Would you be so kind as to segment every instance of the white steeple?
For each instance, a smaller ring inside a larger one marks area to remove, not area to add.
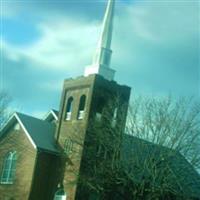
[[[111,47],[112,36],[113,26],[114,8],[115,0],[108,0],[108,3],[105,15],[104,17],[102,30],[100,39],[94,56],[92,65],[89,66],[85,68],[85,72],[84,75],[87,76],[91,74],[98,74],[102,75],[105,79],[112,80],[113,80],[115,71],[113,69],[109,68],[111,59],[112,50],[110,49]]]

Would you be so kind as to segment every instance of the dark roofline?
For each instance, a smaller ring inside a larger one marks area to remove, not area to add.
[[[29,116],[27,115],[22,113],[16,112],[7,120],[7,121],[3,127],[2,128],[0,134],[0,139],[5,136],[6,132],[10,127],[11,126],[13,125],[16,120],[20,125],[28,138],[30,142],[36,150],[37,148],[37,147],[35,143],[28,132],[24,126],[24,125],[20,119],[19,115]],[[35,119],[37,119],[36,117]]]
[[[48,121],[48,119],[50,116],[54,116],[53,117],[57,122],[59,113],[57,110],[53,109],[52,109],[44,116],[43,120]]]
[[[44,123],[45,126],[43,126],[46,128],[48,127],[47,131],[52,129],[49,127],[53,126],[52,123],[45,121],[29,115],[18,112],[15,112],[7,121],[0,133],[0,139],[5,136],[7,130],[16,122],[18,122],[23,130],[25,134],[28,138],[30,142],[36,150],[39,150],[51,153],[52,154],[59,154],[59,150],[57,148],[55,143],[55,148],[50,138],[52,138],[52,134],[50,135],[49,135],[50,143],[45,143],[47,144],[47,148],[44,148],[45,144],[44,142],[43,144],[39,142],[39,145],[37,144],[38,140],[34,140],[34,139],[36,135],[34,134],[29,133],[28,128],[30,131],[30,124],[36,122],[37,125],[39,122],[40,128],[41,126],[42,128]],[[29,125],[27,128],[27,124]],[[53,132],[49,131],[51,132],[49,134]]]

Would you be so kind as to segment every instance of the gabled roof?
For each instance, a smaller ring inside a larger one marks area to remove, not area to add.
[[[52,109],[52,111],[58,118],[59,113],[60,112],[54,109]]]
[[[133,178],[135,182],[140,182],[145,176],[149,176],[148,165],[151,161],[155,163],[154,166],[156,167],[158,176],[157,176],[155,184],[160,185],[162,181],[161,179],[164,177],[171,189],[175,191],[179,194],[183,194],[187,196],[198,198],[200,197],[200,176],[190,163],[178,152],[174,150],[158,145],[149,142],[126,134],[124,134],[122,158],[127,170],[133,174]],[[148,167],[143,167],[146,165]]]
[[[53,153],[57,153],[59,152],[55,142],[54,134],[55,132],[55,124],[47,122],[48,121],[41,120],[34,117],[30,116],[20,113],[15,113],[8,121],[1,131],[0,136],[0,138],[6,135],[8,129],[17,121],[21,126],[31,143],[34,147],[35,148],[42,150],[48,151]]]
[[[56,110],[52,109],[45,115],[44,120],[50,122],[55,121],[53,120],[57,121],[58,119],[59,112]]]

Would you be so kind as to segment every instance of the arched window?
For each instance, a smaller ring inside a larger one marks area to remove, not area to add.
[[[80,99],[79,107],[78,112],[78,114],[77,118],[79,119],[83,119],[84,118],[85,110],[86,96],[84,95],[82,95]]]
[[[66,111],[66,120],[70,120],[71,119],[71,115],[73,102],[73,97],[70,97],[67,102]]]
[[[12,152],[10,152],[6,155],[4,159],[2,172],[1,177],[1,183],[8,184],[12,184],[15,176],[16,166],[16,159],[17,161],[16,151]]]

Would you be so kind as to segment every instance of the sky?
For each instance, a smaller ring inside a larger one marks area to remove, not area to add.
[[[63,80],[67,78],[83,75],[85,67],[92,63],[92,58],[96,48],[100,34],[102,22],[107,1],[92,0],[7,0],[1,0],[1,8],[0,12],[1,22],[1,44],[0,89],[7,91],[12,98],[11,109],[41,117],[52,108],[58,109],[62,88]],[[127,85],[132,88],[132,98],[136,95],[144,95],[163,96],[171,94],[177,96],[191,96],[200,97],[200,66],[199,62],[200,28],[200,12],[198,0],[156,0],[152,1],[148,0],[117,0],[116,5],[114,23],[114,30],[112,44],[113,53],[110,67],[116,70],[115,80],[120,84]]]

